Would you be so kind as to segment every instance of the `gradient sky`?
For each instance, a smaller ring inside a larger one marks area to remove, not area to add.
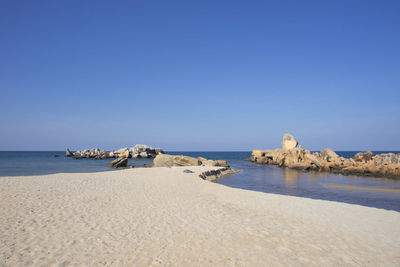
[[[287,132],[292,133],[304,147],[315,150],[327,147],[337,150],[400,150],[400,1],[337,1],[137,1],[25,1],[1,0],[0,6],[0,150],[62,150],[66,148],[77,149],[97,147],[111,149],[142,143],[170,150],[244,150],[274,148],[280,146],[282,135]]]

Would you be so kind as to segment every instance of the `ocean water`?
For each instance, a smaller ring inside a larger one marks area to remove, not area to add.
[[[170,154],[181,154],[196,157],[200,156],[211,159],[226,159],[231,167],[240,170],[240,172],[220,179],[217,183],[232,187],[263,192],[335,201],[386,209],[400,211],[400,194],[396,193],[342,189],[329,187],[329,185],[341,185],[400,189],[400,180],[396,180],[383,178],[363,177],[311,172],[304,172],[271,166],[254,164],[243,159],[250,157],[251,152],[166,152]],[[64,151],[28,152],[10,152],[0,151],[0,176],[42,175],[54,173],[77,172],[118,171],[105,165],[113,159],[101,160],[83,159],[77,160],[70,158],[64,158]],[[128,165],[138,167],[144,164],[152,163],[152,159],[129,159]],[[345,157],[353,157],[356,152],[352,151],[339,151],[338,154]]]

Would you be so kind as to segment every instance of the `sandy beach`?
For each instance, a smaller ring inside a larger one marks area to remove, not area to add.
[[[199,173],[219,167],[161,167],[131,169],[94,173],[68,173],[39,176],[7,177],[0,178],[0,265],[8,266],[75,265],[97,266],[108,265],[142,266],[155,265],[178,266],[293,266],[325,265],[344,266],[400,266],[400,212],[334,202],[263,193],[232,188],[199,179]],[[184,169],[190,169],[195,173],[184,173]]]

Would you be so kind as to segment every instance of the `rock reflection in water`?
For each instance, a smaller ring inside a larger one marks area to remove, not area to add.
[[[337,174],[318,172],[306,172],[290,169],[283,169],[279,167],[253,164],[249,162],[239,161],[229,161],[230,165],[234,168],[242,171],[219,181],[218,183],[233,187],[264,192],[328,200],[344,202],[348,203],[400,211],[400,194],[396,193],[391,193],[395,190],[355,190],[355,186],[362,187],[375,187],[400,189],[400,181],[391,179],[367,177],[348,176]],[[332,184],[346,186],[347,190],[333,187],[327,187],[328,184]]]

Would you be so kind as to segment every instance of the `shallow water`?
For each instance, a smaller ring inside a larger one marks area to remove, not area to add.
[[[353,176],[347,176],[336,174],[313,172],[305,172],[272,166],[256,164],[242,160],[251,156],[251,152],[185,152],[190,156],[201,156],[212,159],[226,159],[232,168],[240,169],[240,172],[226,177],[216,182],[231,187],[264,192],[303,197],[336,201],[392,210],[400,211],[400,193],[384,192],[364,190],[356,190],[331,187],[329,185],[341,185],[374,188],[387,188],[400,190],[400,181],[391,179]],[[344,152],[337,152],[340,156],[349,157],[353,157],[357,152],[348,151]],[[383,152],[374,152],[374,154],[379,153]]]
[[[271,166],[253,164],[242,159],[250,157],[251,152],[167,152],[171,154],[182,154],[196,157],[200,156],[211,159],[225,159],[234,168],[242,171],[219,180],[218,183],[233,187],[264,192],[344,202],[348,203],[393,210],[400,211],[400,194],[394,192],[400,190],[400,181],[391,179],[367,177],[349,176],[311,172],[304,172]],[[101,160],[64,158],[64,152],[58,151],[47,151],[45,152],[0,152],[0,176],[40,175],[45,174],[68,172],[119,171],[105,166],[113,159]],[[387,192],[346,189],[334,187],[338,185],[341,186],[396,189],[393,192]],[[152,163],[152,159],[129,159],[128,165],[138,167],[146,163]],[[357,152],[338,152],[342,156],[351,157]],[[55,158],[54,155],[61,155]]]

